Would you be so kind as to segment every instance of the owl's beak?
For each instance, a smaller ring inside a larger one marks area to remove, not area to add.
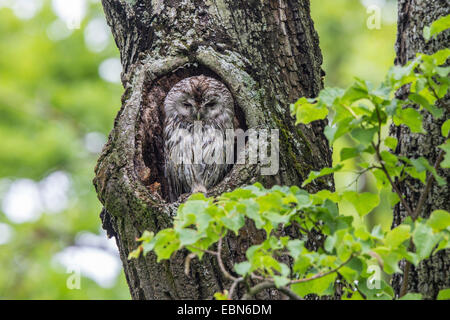
[[[197,120],[199,121],[201,118],[201,114],[199,110],[197,113]]]

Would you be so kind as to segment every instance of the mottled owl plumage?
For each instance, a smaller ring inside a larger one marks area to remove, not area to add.
[[[233,139],[226,139],[226,129],[234,129],[234,102],[231,94],[224,84],[215,79],[201,75],[184,79],[179,82],[171,89],[166,98],[164,104],[165,119],[164,130],[165,175],[169,183],[171,200],[176,200],[180,194],[191,192],[205,192],[222,180],[229,168],[226,159],[227,154],[226,150],[233,147]],[[200,123],[202,131],[197,130]],[[201,161],[194,162],[201,156]]]

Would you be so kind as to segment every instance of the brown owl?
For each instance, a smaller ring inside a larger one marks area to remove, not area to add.
[[[183,193],[205,192],[222,180],[229,169],[229,159],[234,143],[225,132],[229,129],[234,130],[234,103],[232,95],[225,85],[216,79],[202,75],[184,79],[179,82],[171,89],[166,98],[164,104],[165,119],[164,130],[165,175],[169,183],[171,201],[175,200]]]

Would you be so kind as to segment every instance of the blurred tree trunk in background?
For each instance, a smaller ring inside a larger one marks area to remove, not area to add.
[[[168,203],[167,188],[161,164],[163,159],[161,137],[163,115],[160,108],[165,95],[176,82],[188,76],[204,74],[218,78],[228,86],[235,99],[241,128],[279,129],[279,172],[273,176],[261,175],[259,165],[235,165],[229,175],[208,194],[216,195],[239,186],[260,181],[267,187],[275,184],[300,185],[310,171],[331,165],[331,151],[323,134],[324,122],[319,121],[307,126],[295,126],[288,105],[302,96],[315,97],[322,87],[322,59],[317,36],[310,15],[309,0],[189,0],[183,1],[163,0],[103,0],[104,11],[120,52],[123,69],[122,80],[125,90],[122,100],[122,107],[115,121],[114,127],[97,165],[95,183],[98,195],[105,208],[102,212],[103,225],[110,236],[115,236],[133,299],[211,299],[214,293],[228,288],[229,282],[222,276],[214,258],[204,257],[202,261],[192,260],[189,276],[184,273],[185,253],[179,252],[168,261],[157,263],[154,254],[128,261],[128,254],[137,247],[136,239],[144,230],[157,231],[170,226],[179,203]],[[242,261],[247,247],[261,240],[255,228],[249,227],[237,237],[228,237],[224,243],[223,259],[230,270],[235,262]],[[310,191],[333,187],[332,178],[327,177],[310,186]],[[264,292],[259,298],[282,298],[275,292]],[[297,229],[290,234],[299,237]]]
[[[448,0],[399,0],[398,5],[399,12],[398,21],[398,30],[396,48],[397,55],[396,64],[404,64],[418,53],[432,54],[438,50],[449,46],[449,30],[441,34],[437,38],[427,43],[423,37],[423,29],[442,16],[448,15],[450,11]],[[424,111],[424,128],[428,134],[420,134],[412,133],[403,126],[396,128],[392,133],[400,141],[396,153],[413,158],[424,157],[429,159],[431,164],[435,162],[440,152],[439,146],[445,141],[441,134],[441,127],[443,123],[449,116],[449,101],[448,96],[442,101],[441,108],[445,108],[444,115],[440,120],[433,119],[430,113]],[[449,250],[442,251],[420,264],[416,269],[412,265],[409,272],[408,291],[421,293],[427,298],[436,298],[439,290],[450,287],[450,259]],[[428,217],[433,210],[440,209],[450,210],[450,202],[449,185],[439,186],[433,182],[430,194],[423,208],[421,216]],[[409,205],[414,208],[422,193],[423,188],[417,180],[407,179],[401,186],[402,191]],[[407,214],[402,206],[398,205],[395,211],[393,226],[400,224]],[[394,286],[398,294],[401,289],[403,276],[397,274],[394,278]],[[449,182],[448,170],[440,169],[439,174]],[[399,95],[407,95],[406,89]]]

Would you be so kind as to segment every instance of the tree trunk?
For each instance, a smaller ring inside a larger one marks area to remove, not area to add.
[[[398,6],[399,10],[398,33],[396,47],[397,54],[396,63],[402,65],[419,53],[431,54],[448,46],[450,31],[446,31],[430,42],[426,43],[422,35],[423,28],[442,16],[448,15],[450,10],[447,0],[399,0]],[[443,100],[444,116],[439,120],[435,120],[428,112],[424,111],[424,128],[428,134],[413,134],[404,126],[394,128],[392,134],[398,138],[399,142],[397,153],[411,158],[426,157],[432,165],[436,160],[441,150],[437,147],[445,141],[440,132],[442,124],[449,116],[448,108],[449,101],[448,96]],[[439,290],[450,287],[450,259],[449,250],[442,251],[420,264],[417,268],[411,267],[408,278],[408,291],[422,293],[425,298],[436,298]],[[448,185],[439,186],[435,182],[421,214],[422,217],[427,217],[436,209],[450,210],[450,197]],[[401,189],[410,207],[414,208],[424,188],[417,180],[408,179],[401,184]],[[403,207],[399,205],[395,208],[393,226],[397,226],[407,215]],[[403,276],[395,275],[393,283],[398,295],[402,286]],[[449,171],[440,169],[439,174],[449,182]],[[406,90],[398,94],[407,94]]]
[[[314,97],[322,87],[322,59],[315,30],[310,15],[309,0],[187,0],[183,1],[141,0],[130,1],[116,0],[102,0],[105,13],[120,52],[123,67],[122,80],[125,90],[113,130],[99,160],[94,181],[99,198],[105,208],[101,214],[104,228],[116,239],[133,299],[211,299],[214,293],[228,288],[229,284],[219,271],[214,258],[192,262],[189,276],[184,273],[185,252],[179,252],[168,261],[157,263],[154,254],[128,261],[128,254],[137,247],[136,239],[144,230],[155,231],[172,226],[172,219],[181,200],[171,203],[168,196],[168,189],[162,166],[163,161],[162,126],[164,116],[161,109],[165,96],[174,84],[186,77],[203,74],[216,78],[226,84],[235,99],[235,109],[241,129],[279,129],[279,171],[274,175],[261,174],[262,164],[236,164],[222,182],[207,193],[212,196],[258,181],[267,187],[277,184],[300,185],[310,171],[331,165],[331,152],[323,133],[324,121],[305,126],[295,126],[289,112],[289,105],[301,96]],[[224,242],[223,259],[230,271],[234,263],[243,260],[247,247],[261,240],[260,234],[250,225],[237,237],[228,237]],[[328,177],[311,186],[311,192],[320,188],[332,188],[334,182]],[[265,292],[258,298],[281,298],[277,292]]]

